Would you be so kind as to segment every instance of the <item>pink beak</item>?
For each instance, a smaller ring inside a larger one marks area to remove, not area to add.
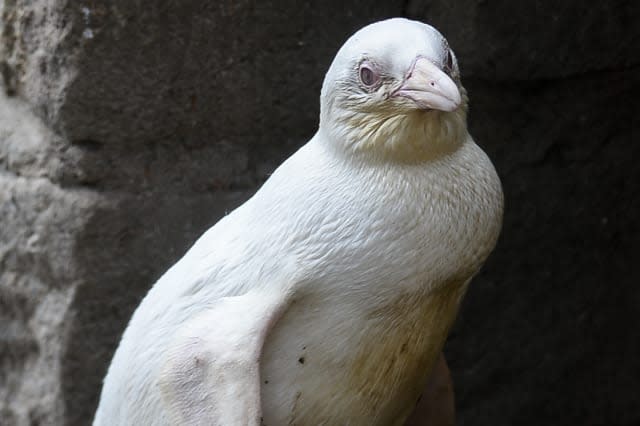
[[[444,111],[453,111],[459,107],[461,103],[461,97],[459,89],[453,80],[438,67],[424,57],[418,57],[404,83],[392,96],[398,96],[405,97],[413,101],[420,109],[432,109]]]

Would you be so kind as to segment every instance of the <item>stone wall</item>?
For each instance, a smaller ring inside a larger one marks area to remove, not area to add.
[[[153,281],[209,226],[252,194],[271,171],[316,131],[320,84],[333,55],[349,34],[364,24],[385,17],[404,15],[432,23],[446,35],[458,55],[471,101],[470,124],[473,135],[491,156],[503,180],[507,202],[504,229],[497,250],[471,288],[445,350],[455,379],[460,425],[532,425],[547,424],[630,425],[640,422],[637,312],[640,305],[639,274],[634,262],[640,249],[638,143],[640,107],[640,8],[637,1],[611,1],[588,5],[578,1],[396,1],[255,2],[133,1],[0,0],[0,425],[89,425],[107,364],[130,315]]]

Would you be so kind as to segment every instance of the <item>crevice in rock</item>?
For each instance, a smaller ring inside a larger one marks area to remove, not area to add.
[[[88,139],[82,139],[76,140],[71,141],[71,144],[80,148],[86,151],[95,152],[100,151],[104,147],[104,143],[96,140]]]

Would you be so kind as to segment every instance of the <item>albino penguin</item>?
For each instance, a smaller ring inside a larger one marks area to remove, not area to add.
[[[133,315],[108,370],[94,422],[96,426],[143,425],[402,425],[409,417],[439,355],[468,284],[493,249],[501,227],[503,198],[500,181],[489,159],[470,137],[466,126],[467,102],[455,56],[441,34],[429,25],[404,19],[392,19],[365,26],[345,42],[332,63],[322,86],[319,129],[312,139],[282,164],[254,196],[206,232],[183,257],[158,280]]]

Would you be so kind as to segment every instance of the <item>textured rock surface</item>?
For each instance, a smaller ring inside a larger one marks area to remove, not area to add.
[[[379,5],[375,2],[331,1],[315,4],[295,2],[173,2],[0,0],[0,70],[2,77],[0,103],[0,425],[82,425],[90,422],[106,366],[129,316],[154,279],[176,260],[202,231],[249,196],[281,160],[312,135],[317,122],[318,98],[322,77],[337,48],[352,31],[369,21],[402,14],[431,22],[445,33],[458,55],[472,102],[470,121],[473,135],[492,157],[503,179],[507,201],[504,232],[496,252],[471,288],[446,350],[456,385],[460,425],[592,424],[625,425],[640,423],[638,342],[634,318],[640,304],[639,275],[632,262],[640,248],[638,141],[640,107],[640,9],[637,2],[619,0],[587,7],[577,1],[543,0],[526,4],[504,1],[406,1]]]
[[[73,236],[87,226],[88,214],[96,204],[97,196],[85,190],[65,190],[51,182],[48,176],[61,168],[54,152],[56,138],[18,101],[6,99],[3,93],[0,97],[0,245],[0,399],[0,424],[63,424],[64,402],[60,381],[69,328],[72,322],[69,317],[70,309],[79,279],[73,253],[75,242]]]

